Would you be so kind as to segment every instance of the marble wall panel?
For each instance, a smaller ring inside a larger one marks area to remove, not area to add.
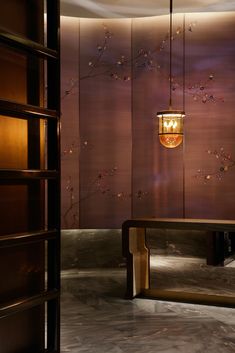
[[[62,230],[62,249],[61,260],[62,270],[74,268],[76,269],[89,268],[100,268],[104,267],[108,268],[123,267],[125,266],[125,260],[122,255],[122,243],[121,230],[117,229],[82,229],[78,230]],[[168,255],[173,256],[206,258],[206,239],[203,232],[190,232],[184,231],[184,235],[182,237],[182,232],[170,230],[161,230],[147,229],[147,243],[149,246],[151,251],[151,255]]]

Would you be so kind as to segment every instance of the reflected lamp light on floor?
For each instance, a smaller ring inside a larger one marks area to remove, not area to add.
[[[159,119],[159,130],[158,134],[159,136],[159,140],[162,145],[167,148],[174,148],[178,146],[182,143],[183,139],[183,125],[185,114],[185,112],[180,110],[172,110],[172,81],[173,83],[172,76],[172,16],[173,0],[170,0],[170,33],[169,37],[170,45],[170,63],[169,86],[169,109],[167,110],[157,112],[157,116]]]

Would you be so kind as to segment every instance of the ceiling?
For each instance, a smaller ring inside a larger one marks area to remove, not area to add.
[[[160,15],[169,13],[169,6],[170,0],[95,0],[61,0],[61,15],[77,17],[100,18],[111,18],[134,17],[140,17]],[[235,11],[235,0],[173,0],[173,12],[185,13],[188,12],[212,12]]]

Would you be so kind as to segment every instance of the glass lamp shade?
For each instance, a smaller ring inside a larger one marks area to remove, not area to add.
[[[182,143],[183,139],[183,119],[185,116],[185,112],[183,111],[178,111],[168,110],[166,111],[162,111],[157,113],[157,117],[159,118],[159,134],[158,132],[160,142],[164,147],[169,148],[174,148],[178,146]]]

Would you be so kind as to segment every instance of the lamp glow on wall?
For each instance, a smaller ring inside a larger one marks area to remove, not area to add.
[[[170,0],[170,34],[169,38],[170,42],[170,63],[169,86],[169,109],[163,111],[157,112],[157,116],[159,119],[159,134],[158,132],[160,142],[164,147],[169,148],[174,148],[178,146],[182,143],[183,139],[183,123],[185,115],[185,112],[180,110],[173,110],[172,107],[172,48],[172,9],[173,5],[172,4],[173,0]]]

